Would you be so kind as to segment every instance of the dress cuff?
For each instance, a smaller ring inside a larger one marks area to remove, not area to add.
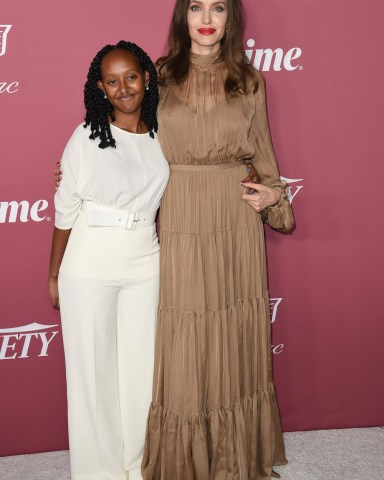
[[[281,193],[280,199],[276,204],[266,208],[261,213],[262,220],[274,229],[284,232],[289,232],[293,227],[295,223],[291,206],[288,197],[287,186],[285,182],[279,181],[273,181],[275,182],[263,183],[263,184],[277,190]]]

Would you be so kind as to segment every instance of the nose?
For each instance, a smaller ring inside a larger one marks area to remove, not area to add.
[[[205,8],[203,12],[203,24],[204,24],[208,25],[211,24],[211,12],[210,8]]]
[[[122,82],[120,88],[122,94],[127,94],[128,92],[128,87],[126,83],[127,82]]]

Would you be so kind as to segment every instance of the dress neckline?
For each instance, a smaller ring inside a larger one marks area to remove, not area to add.
[[[190,60],[191,64],[201,66],[206,66],[214,64],[217,64],[222,62],[222,54],[221,49],[217,51],[206,55],[198,54],[191,52],[190,53]]]
[[[148,131],[149,132],[138,133],[130,132],[119,127],[118,127],[112,123],[110,123],[110,127],[111,126],[118,131],[123,133],[124,134],[132,135],[135,136],[139,137],[140,136],[145,136],[149,135],[150,132]]]

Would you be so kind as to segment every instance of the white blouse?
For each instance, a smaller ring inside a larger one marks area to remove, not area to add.
[[[116,141],[116,148],[99,149],[98,145],[101,139],[89,140],[91,131],[89,126],[84,128],[82,123],[76,128],[63,153],[61,168],[63,173],[62,180],[55,196],[55,226],[60,229],[71,229],[79,213],[84,200],[91,201],[108,207],[136,212],[143,212],[157,210],[169,177],[169,166],[162,152],[156,134],[154,139],[150,137],[149,133],[137,134],[127,132],[111,124],[112,135]]]

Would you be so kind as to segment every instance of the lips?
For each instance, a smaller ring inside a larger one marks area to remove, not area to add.
[[[126,102],[130,100],[135,96],[131,94],[132,95],[127,95],[119,97],[118,100],[124,102]]]
[[[211,35],[216,32],[216,29],[212,28],[200,28],[202,29],[198,29],[198,32],[203,35]]]

